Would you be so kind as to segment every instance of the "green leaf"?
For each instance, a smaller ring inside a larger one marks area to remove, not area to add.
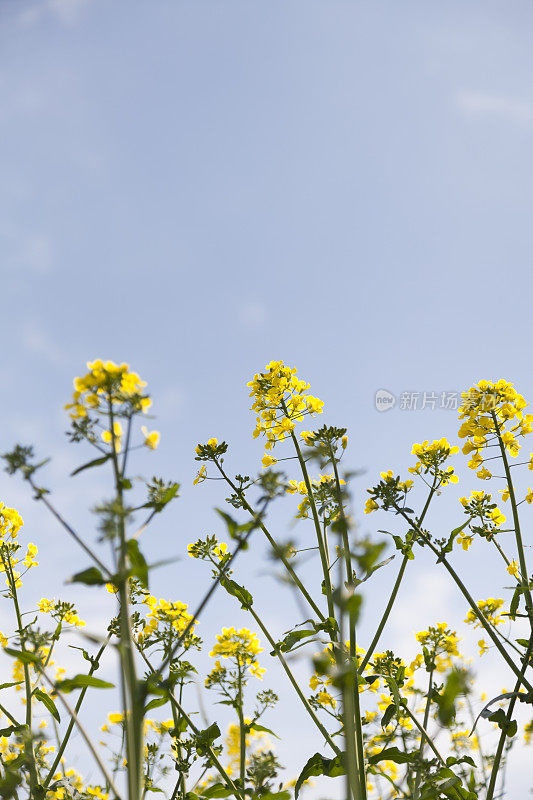
[[[51,697],[50,697],[42,690],[38,688],[34,690],[33,695],[36,699],[43,703],[48,710],[57,721],[60,722],[60,716],[55,704]]]
[[[4,652],[13,657],[18,659],[21,663],[25,664],[34,663],[40,663],[41,659],[37,654],[27,651],[20,651],[7,647],[3,648]]]
[[[511,600],[509,612],[509,617],[514,621],[516,618],[516,612],[518,611],[521,595],[521,587],[517,587],[514,592]]]
[[[108,452],[108,454],[88,462],[74,470],[71,474],[72,477],[87,469],[95,467],[101,465],[105,463],[110,459],[112,454]]]
[[[381,722],[381,727],[384,728],[389,724],[393,717],[396,712],[396,703],[391,703],[386,709],[383,715]]]
[[[452,670],[448,676],[442,693],[436,694],[435,699],[438,706],[438,712],[439,720],[443,725],[448,726],[455,717],[456,710],[455,705],[456,698],[460,695],[464,695],[467,691],[466,675],[462,672],[457,670]]]
[[[253,730],[260,732],[268,733],[278,739],[281,738],[275,734],[272,730],[259,724],[254,722],[246,726],[248,731]]]
[[[302,630],[294,630],[287,633],[281,642],[278,643],[275,650],[270,653],[271,656],[275,656],[277,651],[284,652],[289,652],[293,649],[294,645],[301,641],[303,639],[316,636],[316,631],[313,629],[304,629]]]
[[[470,735],[474,732],[478,721],[480,717],[494,721],[499,724],[498,720],[500,717],[498,712],[494,712],[494,715],[490,710],[490,706],[497,701],[517,697],[520,702],[530,702],[530,695],[526,692],[511,692],[503,693],[491,699],[479,713],[474,722]],[[498,719],[492,719],[497,715],[498,715]],[[499,709],[504,715],[503,709]]]
[[[289,791],[285,790],[280,791],[272,793],[270,792],[258,795],[259,794],[252,795],[252,800],[290,800],[291,796]]]
[[[210,748],[213,743],[221,734],[217,723],[212,723],[209,727],[199,732],[196,736],[196,748],[198,755],[202,756],[206,754],[208,748]]]
[[[504,710],[500,708],[488,717],[489,721],[495,722],[502,731],[510,738],[514,737],[517,731],[517,724],[516,720],[508,720]]]
[[[22,684],[25,681],[17,681],[15,682],[5,683],[0,685],[0,690],[7,688],[10,688],[14,686]]]
[[[91,687],[94,688],[105,689],[114,688],[114,684],[108,682],[90,675],[79,674],[71,678],[65,679],[56,683],[56,688],[64,693],[69,693],[76,689]]]
[[[154,708],[160,707],[167,704],[169,701],[167,696],[163,697],[155,698],[150,701],[144,708],[145,713]]]
[[[439,558],[437,559],[437,563],[441,562],[445,554],[452,552],[455,539],[470,523],[473,517],[469,517],[464,524],[456,528],[451,532],[448,540],[446,544],[441,550]]]
[[[127,543],[127,550],[129,559],[131,566],[130,574],[134,577],[136,577],[145,588],[148,588],[148,568],[147,563],[139,548],[139,545],[137,539],[130,539]]]
[[[5,728],[0,729],[0,736],[5,737],[9,737],[13,733],[17,732],[23,729],[25,727],[22,725],[11,725]],[[0,797],[2,796],[0,793]]]
[[[246,609],[253,605],[253,598],[249,591],[232,580],[227,578],[222,578],[220,581],[221,586],[231,595],[236,597],[241,603],[241,608]]]
[[[385,748],[368,759],[369,763],[373,765],[385,760],[392,761],[399,764],[410,763],[414,762],[418,757],[417,753],[407,753],[395,747],[388,747]]]
[[[14,770],[7,767],[6,770],[5,776],[0,779],[0,797],[6,799],[17,795],[16,789],[22,781],[22,775]]]
[[[251,521],[246,523],[240,524],[225,512],[215,507],[215,511],[224,519],[230,537],[235,540],[238,541],[242,550],[247,549],[248,545],[244,540],[243,534],[246,534],[257,526],[257,522]]]
[[[386,559],[372,566],[365,575],[362,579],[358,579],[354,582],[356,586],[368,580],[371,576],[373,574],[379,569],[389,564],[395,557],[395,553]]]
[[[302,785],[309,777],[321,775],[329,777],[336,777],[345,774],[345,768],[343,764],[345,754],[343,753],[331,759],[325,758],[319,753],[315,753],[306,763],[295,785],[295,800],[296,800]]]
[[[229,789],[222,783],[215,783],[207,788],[201,792],[201,797],[208,798],[226,798],[234,793]]]
[[[74,575],[69,579],[68,583],[81,583],[87,585],[102,585],[107,582],[98,567],[92,566]]]

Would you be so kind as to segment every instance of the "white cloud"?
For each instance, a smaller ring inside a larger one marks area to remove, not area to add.
[[[43,329],[34,322],[27,324],[23,331],[22,342],[27,351],[41,357],[49,363],[55,366],[63,364],[65,359],[64,353],[61,349],[48,335]]]
[[[52,244],[49,238],[40,234],[24,234],[15,227],[4,224],[0,229],[0,237],[6,254],[5,261],[6,268],[12,271],[15,275],[28,272],[43,275],[49,274],[52,268],[54,254]]]
[[[42,0],[42,2],[34,4],[22,11],[18,19],[20,24],[25,25],[31,25],[36,23],[47,16],[51,16],[56,19],[62,24],[66,26],[72,26],[78,22],[90,0]]]
[[[240,316],[243,323],[250,327],[259,327],[267,320],[267,311],[265,306],[258,302],[248,302],[240,309]]]
[[[466,115],[473,117],[489,117],[505,119],[520,124],[531,124],[533,120],[533,103],[527,100],[506,96],[464,90],[457,93],[455,99],[458,108]]]

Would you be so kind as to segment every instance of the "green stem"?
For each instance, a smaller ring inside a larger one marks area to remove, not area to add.
[[[240,744],[240,784],[244,794],[245,794],[245,775],[246,753],[246,737],[243,711],[242,678],[241,665],[239,660],[238,669],[238,706],[237,711],[239,722]]]
[[[43,783],[43,787],[46,788],[52,779],[60,762],[69,740],[75,724],[75,720],[72,715],[54,761]],[[93,660],[88,675],[92,676],[99,666],[99,661],[109,641],[109,637],[103,644]],[[89,687],[83,687],[80,692],[79,696],[74,709],[76,716],[82,704]]]
[[[32,688],[28,664],[23,662],[23,667],[25,690],[26,707],[25,722],[27,733],[24,742],[24,750],[29,772],[30,792],[31,796],[36,791],[39,781],[33,746],[32,723]],[[16,587],[16,581],[14,576],[9,551],[7,554],[7,559],[4,555],[4,548],[2,545],[2,552],[1,556],[5,571],[9,581],[9,586],[15,610],[18,629],[20,633],[21,651],[27,652],[25,642],[22,619]]]
[[[297,438],[292,430],[290,435],[294,445],[306,487],[309,502],[316,532],[317,539],[322,566],[328,607],[328,616],[335,619],[335,613],[331,581],[320,523],[317,510],[311,483],[305,462]],[[335,635],[332,630],[331,637],[335,641]],[[283,404],[284,411],[287,413],[286,405]]]
[[[528,575],[524,549],[522,538],[518,511],[515,494],[505,447],[502,439],[499,425],[494,411],[490,411],[494,423],[497,436],[506,477],[513,517],[516,543],[520,565],[521,577],[520,584],[524,591],[526,610],[530,620],[530,624],[533,632],[533,606],[531,594],[528,581]]]
[[[425,543],[437,557],[444,566],[467,601],[472,611],[481,624],[510,668],[520,681],[529,691],[533,691],[533,687],[517,667],[502,645],[497,635],[492,628],[490,624],[480,610],[461,579],[447,560],[445,556],[427,537],[417,524],[399,507],[395,506],[396,510],[400,513],[412,528],[418,533]]]
[[[89,749],[101,771],[107,783],[114,794],[117,800],[121,800],[121,797],[117,790],[112,778],[100,757],[89,736],[82,725],[74,708],[72,708],[61,691],[57,689],[53,682],[41,667],[40,671],[44,679],[55,692],[58,698],[71,718],[73,719]]]
[[[247,609],[259,626],[272,647],[290,681],[298,696],[312,720],[324,737],[327,742],[337,755],[340,755],[341,751],[333,741],[330,735],[317,716],[307,700],[281,652],[273,638],[251,605]]]
[[[416,776],[413,797],[414,800],[418,800],[420,793],[420,785],[422,773],[422,761],[426,737],[422,733],[418,754],[418,763],[416,769]],[[433,667],[430,671],[429,676],[426,705],[425,709],[423,725],[424,729],[427,729],[432,698],[433,674]]]
[[[392,592],[375,634],[369,647],[367,650],[359,668],[359,674],[362,674],[374,652],[386,624],[395,601],[402,581],[404,576],[405,571],[409,558],[405,555],[402,560],[398,574]]]
[[[117,440],[114,429],[114,414],[112,400],[108,397],[108,407],[111,437],[111,448],[116,494],[120,512],[118,523],[119,537],[118,583],[120,639],[119,649],[122,667],[121,673],[125,686],[126,705],[125,710],[126,742],[129,800],[140,800],[142,795],[143,775],[143,711],[141,707],[135,661],[133,650],[128,591],[129,581],[127,576],[128,564],[127,544],[124,515],[123,489],[122,484],[123,476],[119,467],[117,451]]]
[[[506,738],[506,728],[501,731],[492,767],[489,785],[487,792],[486,800],[493,800],[495,788]],[[530,657],[533,650],[533,633],[530,638],[527,650],[525,654],[521,671],[521,675],[523,676],[529,664]],[[506,715],[506,722],[510,723],[512,719],[517,698],[516,694],[511,698]],[[518,692],[523,681],[518,679],[514,688],[514,693]]]
[[[404,555],[392,592],[376,632],[359,668],[359,673],[361,674],[372,656],[381,636],[395,602],[400,586],[402,582],[409,557]],[[433,496],[436,490],[436,484],[437,480],[435,476],[419,520],[419,525],[421,525],[426,515]]]
[[[297,575],[294,569],[284,554],[283,550],[272,536],[260,518],[246,499],[243,491],[236,486],[227,475],[217,460],[214,463],[222,476],[228,484],[241,500],[246,511],[251,515],[265,535],[275,554],[281,561],[289,574],[292,580],[321,622],[325,622],[325,617],[318,607],[309,593]]]
[[[358,793],[362,800],[366,800],[366,776],[359,692],[358,680],[353,679],[358,677],[357,664],[357,644],[355,619],[353,613],[349,613],[350,681],[351,701],[348,709],[345,704],[346,720],[351,715],[350,724],[353,720],[357,752],[358,772],[359,784]],[[353,591],[353,572],[347,522],[344,509],[343,496],[336,459],[330,446],[330,456],[333,467],[339,506],[346,578],[346,582],[348,591]],[[342,579],[339,584],[342,586]]]
[[[234,795],[242,800],[246,800],[243,794],[237,787],[225,770],[209,745],[205,745],[205,750],[208,757],[219,773],[224,782]],[[165,689],[168,695],[168,699],[172,706],[176,708],[194,734],[198,736],[200,731],[185,711],[183,707],[166,684],[161,683],[161,688]],[[152,675],[158,676],[145,653],[139,648],[137,649],[141,657],[148,667]]]

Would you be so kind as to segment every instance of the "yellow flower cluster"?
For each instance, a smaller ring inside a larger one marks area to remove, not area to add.
[[[16,538],[23,525],[23,521],[19,514],[15,509],[6,507],[4,503],[0,502],[0,542],[11,539],[12,540]]]
[[[451,446],[445,437],[439,440],[435,440],[431,443],[427,440],[421,444],[415,443],[412,449],[412,453],[416,456],[418,460],[414,467],[409,467],[409,472],[418,475],[429,472],[437,477],[441,485],[445,485],[458,482],[458,478],[454,473],[453,467],[447,467],[444,471],[440,467],[450,456],[459,452],[458,446]]]
[[[489,598],[486,600],[479,600],[476,604],[479,609],[488,621],[492,624],[496,626],[503,623],[505,621],[498,612],[504,603],[503,599]],[[465,622],[474,624],[474,627],[479,627],[481,624],[472,609],[469,609]]]
[[[70,415],[74,420],[86,417],[89,411],[107,411],[107,404],[111,402],[119,404],[127,403],[132,410],[146,412],[151,405],[151,399],[141,392],[146,385],[136,373],[130,371],[129,366],[124,363],[118,365],[111,361],[96,360],[87,363],[88,373],[81,377],[75,378],[72,402],[66,405],[65,409],[71,409]]]
[[[386,494],[399,499],[400,495],[407,495],[413,486],[413,481],[409,479],[403,482],[399,481],[399,477],[395,478],[392,470],[380,472],[381,484],[373,489],[367,491],[383,499],[383,495]],[[381,507],[376,501],[375,497],[371,497],[366,500],[364,512],[366,514],[371,513]]]
[[[164,599],[157,600],[154,596],[148,595],[143,599],[143,603],[148,606],[149,612],[147,615],[148,622],[138,636],[142,640],[152,635],[159,627],[160,623],[167,624],[179,633],[183,632],[192,620],[192,616],[187,612],[188,604],[181,602],[171,602]],[[190,633],[194,633],[194,626],[191,626]]]
[[[266,669],[260,667],[256,657],[263,649],[256,634],[245,628],[239,630],[233,628],[223,628],[222,634],[217,635],[217,641],[209,655],[212,657],[233,658],[242,666],[247,666],[255,677],[261,678]]]
[[[417,641],[431,652],[434,658],[437,671],[442,672],[452,667],[452,663],[451,659],[461,657],[458,648],[459,638],[456,633],[448,628],[447,623],[438,623],[434,626],[430,626],[428,630],[418,632],[415,636]],[[420,665],[423,659],[419,655]],[[414,667],[414,663],[410,666]]]
[[[251,390],[249,396],[254,398],[252,409],[257,412],[255,429],[253,435],[255,439],[263,433],[266,437],[265,449],[270,450],[277,441],[283,441],[293,430],[296,423],[302,421],[305,415],[322,413],[324,403],[314,396],[307,394],[310,385],[296,376],[296,368],[286,367],[283,361],[271,361],[266,367],[264,373],[257,373],[247,385]],[[264,467],[274,462],[265,463],[263,459]]]
[[[459,410],[459,418],[464,420],[458,432],[459,438],[467,438],[462,452],[471,456],[468,466],[477,472],[479,478],[488,479],[492,476],[489,470],[483,466],[484,460],[481,452],[499,436],[503,444],[512,457],[517,457],[520,447],[517,437],[526,435],[533,430],[533,415],[522,413],[528,402],[518,393],[511,383],[501,379],[495,383],[483,380],[462,395],[463,403]]]
[[[42,598],[37,604],[38,610],[42,613],[48,613],[62,622],[73,625],[76,627],[84,627],[85,623],[78,615],[72,604],[59,601],[52,599]]]

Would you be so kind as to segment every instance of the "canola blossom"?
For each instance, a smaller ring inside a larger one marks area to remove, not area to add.
[[[292,800],[301,791],[312,795],[311,781],[318,775],[339,783],[337,792],[349,800],[422,800],[441,797],[490,800],[505,797],[515,749],[533,744],[533,721],[516,716],[517,703],[527,712],[532,705],[533,606],[528,537],[533,491],[517,470],[533,470],[533,453],[519,459],[524,437],[533,431],[533,415],[525,413],[527,402],[507,380],[481,381],[462,395],[458,434],[463,450],[446,438],[427,438],[408,447],[407,476],[388,464],[361,502],[358,484],[352,499],[350,480],[354,471],[347,429],[326,424],[310,429],[325,407],[294,368],[273,360],[248,383],[255,422],[253,437],[265,443],[246,470],[235,468],[228,444],[208,430],[190,457],[200,464],[191,482],[217,494],[217,512],[211,533],[190,529],[187,538],[168,534],[181,558],[165,562],[153,557],[152,524],[179,495],[179,483],[159,477],[142,478],[134,451],[156,451],[161,434],[143,423],[152,403],[146,384],[128,365],[96,359],[76,381],[69,406],[69,439],[93,453],[73,474],[102,468],[110,482],[106,497],[93,508],[99,527],[93,542],[64,518],[43,478],[45,463],[34,456],[33,448],[19,445],[3,456],[8,474],[19,474],[81,552],[62,597],[53,583],[39,601],[27,601],[25,574],[39,565],[37,544],[23,539],[23,521],[18,511],[0,502],[0,567],[7,584],[2,597],[12,615],[12,625],[3,625],[0,642],[13,677],[1,687],[0,711],[6,718],[0,742],[0,789],[19,800],[114,800],[142,800],[152,791],[177,800],[207,800],[211,797]],[[391,649],[393,610],[403,586],[419,570],[427,571],[427,554],[453,585],[464,607],[458,627],[428,619],[421,630],[413,629],[406,655]],[[275,619],[257,591],[257,573],[246,551],[262,554],[262,541],[268,544],[269,574],[280,592],[295,596],[283,619]],[[301,763],[285,765],[285,743],[293,726],[309,726],[321,743],[320,752],[304,754]],[[114,610],[99,635],[82,633],[95,613],[75,584],[101,595]],[[105,690],[111,698],[99,724],[98,741],[92,740],[79,720]],[[161,597],[157,588],[160,563],[173,570],[178,590],[197,588],[189,597]],[[287,723],[277,712],[276,680],[285,680],[300,709]],[[80,740],[89,745],[97,774],[86,780],[71,764]],[[494,559],[481,600],[466,584],[482,557]],[[501,676],[502,692],[491,697],[484,675],[476,677],[474,666],[479,657],[489,661],[492,674]],[[111,683],[99,673],[106,648],[116,653],[117,676]],[[222,607],[229,618],[209,647],[202,638],[219,619]],[[204,723],[198,688],[211,698],[212,722]],[[373,633],[360,624],[370,607],[378,623]],[[475,473],[473,486],[464,485],[463,455]],[[287,538],[272,505],[288,513]],[[379,584],[373,576],[379,569],[395,575]],[[448,498],[446,514],[435,509],[443,492]],[[477,630],[473,651],[466,631]],[[234,626],[245,614],[251,627]]]

